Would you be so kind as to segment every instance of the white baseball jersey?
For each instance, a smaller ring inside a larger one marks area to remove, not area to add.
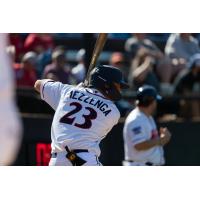
[[[150,162],[156,165],[163,165],[165,161],[164,160],[164,154],[162,146],[155,146],[147,150],[137,151],[134,147],[136,144],[158,137],[158,133],[156,125],[154,119],[151,117],[149,117],[142,112],[140,111],[138,107],[136,107],[128,116],[125,122],[123,133],[124,139],[125,160],[131,160],[136,162],[137,163],[143,163]]]
[[[21,140],[21,126],[14,99],[14,78],[8,56],[6,53],[7,39],[7,35],[1,33],[0,36],[0,165],[10,165],[15,159],[19,149],[19,147]]]
[[[66,151],[65,148],[66,144],[70,150],[79,149],[87,149],[91,153],[99,157],[100,153],[99,143],[107,134],[118,121],[120,117],[120,114],[117,108],[113,102],[105,98],[100,92],[95,89],[86,88],[79,86],[75,86],[59,83],[61,82],[50,82],[44,80],[40,88],[41,98],[47,102],[55,111],[51,130],[52,148],[52,152],[61,152]]]

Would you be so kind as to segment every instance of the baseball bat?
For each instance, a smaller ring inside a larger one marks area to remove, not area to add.
[[[98,58],[104,46],[107,39],[108,34],[106,33],[99,33],[98,37],[96,41],[92,56],[91,60],[87,73],[86,78],[84,82],[84,85],[87,86],[88,86],[89,80],[89,75],[92,70],[96,65]]]

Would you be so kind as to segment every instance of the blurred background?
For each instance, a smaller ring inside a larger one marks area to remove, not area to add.
[[[159,103],[157,112],[155,118],[159,126],[168,126],[172,134],[172,138],[169,144],[165,147],[166,161],[166,165],[200,165],[200,50],[199,45],[200,37],[200,33],[109,33],[107,41],[99,59],[99,64],[109,64],[119,68],[123,71],[125,77],[131,86],[129,90],[123,91],[123,99],[116,104],[120,111],[121,115],[120,123],[114,127],[110,134],[101,143],[102,152],[100,160],[104,165],[114,166],[121,165],[124,156],[122,131],[125,118],[130,111],[134,108],[135,92],[137,88],[145,84],[153,85],[163,97],[162,101]],[[50,157],[50,134],[51,124],[54,112],[46,103],[41,100],[39,94],[34,91],[33,86],[37,79],[50,78],[68,84],[78,84],[84,80],[90,60],[96,39],[99,34],[93,33],[11,33],[9,36],[10,44],[6,49],[12,61],[12,65],[15,76],[16,86],[16,99],[22,120],[24,129],[22,145],[14,165],[48,165]]]

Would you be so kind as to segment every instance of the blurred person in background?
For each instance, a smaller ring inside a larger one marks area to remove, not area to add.
[[[171,61],[168,57],[164,55],[160,49],[150,40],[145,36],[148,34],[142,33],[135,33],[132,37],[127,40],[125,44],[125,49],[128,54],[130,59],[130,63],[132,63],[138,54],[139,50],[141,54],[141,50],[145,56],[151,57],[151,60],[153,60],[154,66],[154,72],[159,80],[160,84],[160,92],[165,95],[166,94],[172,94],[173,92],[173,86],[171,85],[172,67]],[[158,88],[155,84],[154,86],[158,89]]]
[[[37,77],[41,78],[43,74],[44,70],[44,69],[47,65],[51,64],[52,60],[52,51],[50,48],[49,50],[39,54],[37,60],[37,70],[36,68],[37,72]]]
[[[154,57],[161,58],[163,55],[159,48],[150,40],[147,38],[146,37],[147,34],[145,33],[133,33],[131,37],[126,41],[125,46],[125,51],[129,54],[130,58],[131,59],[135,57],[137,53],[140,48],[145,48],[149,50],[154,56]]]
[[[33,51],[39,54],[54,48],[53,36],[51,34],[43,33],[30,33],[25,40],[24,44],[24,48],[26,52]]]
[[[24,48],[26,52],[30,51],[34,51],[38,56],[38,62],[36,71],[39,78],[41,78],[44,70],[45,66],[51,63],[51,55],[54,47],[53,34],[43,33],[30,33],[26,38],[24,44]]]
[[[142,86],[146,84],[150,85],[154,87],[159,91],[160,89],[160,83],[157,76],[156,77],[155,68],[155,59],[151,56],[149,56],[146,49],[142,48],[137,52],[137,53],[132,63],[130,70],[128,79],[129,81],[130,86],[132,86],[132,88],[137,89]]]
[[[62,48],[57,48],[53,51],[52,56],[52,63],[46,66],[44,70],[43,77],[43,78],[47,79],[51,79],[55,81],[59,81],[63,83],[64,84],[74,84],[75,82],[74,78],[71,72],[71,68],[68,64],[67,62],[66,53],[64,49]]]
[[[37,79],[36,71],[37,65],[37,54],[34,52],[29,52],[25,54],[22,59],[22,62],[18,64],[16,62],[14,65],[15,74],[16,78],[17,86],[20,87],[33,87],[35,82]]]
[[[125,160],[123,161],[123,165],[128,166],[146,166],[163,165],[165,164],[164,151],[163,147],[170,141],[171,135],[170,131],[165,127],[161,127],[159,131],[157,129],[156,124],[153,118],[157,108],[157,101],[161,99],[161,96],[159,95],[154,87],[147,85],[139,88],[137,92],[136,103],[136,108],[132,110],[126,119],[124,126],[123,132],[124,144]]]
[[[85,49],[80,49],[77,54],[76,59],[78,63],[75,67],[72,68],[72,73],[76,81],[76,83],[79,83],[84,81],[86,74],[85,59]]]
[[[15,48],[15,56],[14,61],[16,62],[20,62],[20,59],[21,61],[23,55],[24,55],[25,50],[24,49],[24,43],[23,39],[19,33],[10,33],[9,35],[10,45],[13,45]]]
[[[187,65],[190,59],[190,57],[197,53],[200,53],[200,49],[198,43],[198,41],[193,37],[191,33],[175,33],[171,34],[167,41],[165,48],[165,54],[171,59],[172,65],[172,81],[174,81],[175,77],[183,70],[187,68]]]
[[[186,64],[190,59],[190,57],[197,53],[200,53],[200,49],[198,43],[198,41],[190,34],[192,33],[174,33],[170,35],[166,44],[165,50],[165,54],[169,56],[173,61],[173,63],[176,63],[182,65],[186,65]]]
[[[181,72],[180,73],[175,80],[175,88],[176,94],[192,97],[192,96],[196,96],[200,95],[200,54],[196,54],[191,57],[187,68]],[[181,116],[185,117],[189,119],[200,119],[200,103],[199,99],[192,99],[194,100],[189,100],[187,101],[181,100]]]
[[[122,72],[124,76],[124,80],[127,81],[128,73],[128,69],[129,68],[125,67],[125,59],[123,53],[119,52],[113,52],[110,57],[109,61],[109,65],[113,66],[117,68]],[[122,99],[116,102],[115,103],[115,104],[119,110],[121,115],[121,117],[126,117],[127,115],[133,108],[132,104],[129,103],[129,102],[122,98]]]
[[[128,67],[125,66],[125,58],[123,54],[124,53],[118,52],[113,52],[110,57],[109,61],[109,65],[119,68],[122,72],[124,74],[125,80],[127,80],[128,74]]]
[[[124,67],[124,55],[120,52],[113,52],[110,57],[109,62],[109,64],[118,68],[120,68]]]
[[[8,39],[7,34],[2,34],[1,32],[0,37],[0,166],[3,165],[12,165],[15,160],[18,153],[21,141],[21,124],[16,107],[14,97],[15,99],[14,88],[14,78],[12,69],[8,54],[6,52],[6,47],[8,43]]]

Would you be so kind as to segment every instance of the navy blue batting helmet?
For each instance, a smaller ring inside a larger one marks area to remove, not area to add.
[[[128,84],[124,81],[122,72],[117,68],[112,66],[106,65],[100,65],[92,70],[90,74],[89,81],[89,85],[90,87],[94,87],[101,90],[102,91],[106,92],[107,95],[113,100],[119,100],[121,97],[121,93],[118,92],[115,87],[113,83],[119,83],[122,89],[126,89],[129,88]]]
[[[148,106],[153,100],[160,100],[163,98],[159,95],[158,94],[156,90],[153,86],[148,85],[144,85],[146,86],[143,86],[138,89],[136,98],[139,102],[140,105]]]

